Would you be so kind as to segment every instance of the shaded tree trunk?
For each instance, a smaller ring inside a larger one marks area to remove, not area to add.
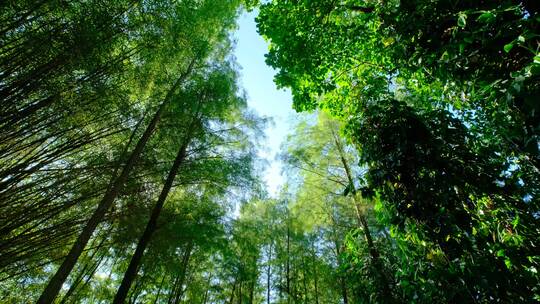
[[[165,273],[162,277],[162,278],[159,285],[157,294],[154,300],[153,304],[157,304],[159,298],[162,290],[163,284],[165,280],[166,276],[166,274]]]
[[[128,268],[125,273],[121,284],[117,292],[113,301],[114,304],[123,304],[133,281],[136,275],[145,250],[147,247],[157,226],[157,221],[165,202],[172,187],[175,178],[181,166],[185,159],[187,148],[191,139],[194,127],[192,122],[187,137],[184,141],[179,150],[172,166],[169,172],[157,202],[152,211],[152,213],[144,231],[137,245],[135,252],[132,257]]]
[[[342,144],[338,138],[336,133],[332,130],[334,141],[340,155],[340,159],[345,170],[350,189],[351,194],[356,213],[356,217],[358,225],[362,230],[367,243],[371,259],[374,267],[377,271],[381,281],[383,300],[391,300],[392,297],[390,287],[384,271],[384,267],[380,259],[379,252],[373,242],[369,226],[365,217],[360,209],[360,204],[357,197],[354,182],[349,164],[345,157],[345,153]]]
[[[316,255],[315,244],[315,240],[312,245],[312,250],[313,250],[312,254],[313,260],[314,284],[315,300],[315,304],[319,304],[319,299],[318,282],[318,278],[317,265],[315,264],[316,260]]]
[[[255,281],[257,279],[253,278],[250,283],[249,292],[249,304],[253,304],[254,295]]]
[[[37,302],[39,304],[51,304],[57,296],[62,286],[71,272],[77,261],[98,225],[102,220],[116,198],[122,190],[127,179],[133,168],[154,131],[166,106],[180,85],[191,72],[191,71],[196,60],[192,60],[186,72],[180,76],[168,92],[164,100],[159,107],[136,146],[132,152],[121,173],[118,177],[110,181],[112,185],[108,190],[70,250],[64,261],[47,285]]]
[[[233,283],[232,288],[231,295],[229,300],[229,304],[233,304],[235,291],[236,291],[237,279],[238,278],[235,278]]]
[[[213,276],[209,275],[207,285],[208,285],[206,289],[202,304],[206,304],[207,300],[208,300],[208,296],[211,286],[212,277]]]
[[[238,300],[238,304],[242,304],[242,297],[243,299],[242,291],[242,287],[243,283],[242,280],[239,284],[238,293],[239,291]]]
[[[341,291],[343,302],[344,304],[348,304],[348,297],[347,288],[345,280],[342,275],[339,275],[339,283]],[[333,231],[334,237],[333,242],[334,242],[337,265],[340,269],[342,264],[341,260],[341,256],[340,258],[341,253],[340,246],[337,240],[335,230]]]
[[[267,304],[270,304],[270,292],[271,288],[270,284],[271,278],[271,267],[270,263],[272,255],[273,243],[270,244],[268,255],[267,258],[267,268],[266,272],[267,276],[267,300]]]
[[[287,217],[287,228],[286,251],[287,256],[286,265],[286,285],[287,303],[290,303],[291,301],[290,279],[290,233],[289,220]]]
[[[190,258],[193,251],[193,241],[190,240],[184,253],[182,261],[182,267],[179,279],[176,285],[177,290],[174,297],[173,303],[179,303],[182,298],[184,290],[183,287],[187,273]]]

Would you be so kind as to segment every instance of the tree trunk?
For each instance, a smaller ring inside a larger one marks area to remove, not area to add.
[[[79,236],[70,250],[64,261],[49,282],[37,302],[39,304],[51,304],[57,296],[62,286],[66,280],[95,230],[104,217],[116,198],[122,190],[127,179],[132,169],[138,160],[143,150],[153,133],[156,126],[160,119],[164,109],[177,89],[187,76],[191,73],[195,60],[192,60],[186,72],[180,76],[168,92],[164,100],[159,107],[136,146],[122,170],[120,176],[112,181],[112,185],[106,193]]]
[[[243,299],[242,291],[242,287],[243,283],[242,280],[239,284],[239,290],[238,288],[239,293],[238,300],[238,304],[242,304],[242,297]]]
[[[333,129],[332,133],[336,147],[337,147],[342,164],[346,172],[347,177],[352,196],[353,203],[355,208],[358,226],[362,229],[366,240],[374,268],[377,270],[381,280],[382,289],[382,293],[384,301],[391,300],[391,293],[388,281],[384,272],[384,268],[379,256],[379,253],[373,242],[367,221],[360,209],[360,204],[359,204],[350,167],[345,157],[345,154],[342,145]]]
[[[315,240],[314,240],[312,248],[313,252],[312,257],[313,257],[312,262],[313,260],[314,282],[315,301],[315,304],[319,304],[319,299],[318,282],[318,278],[317,267],[315,263],[316,261],[316,257]]]
[[[137,245],[135,252],[132,257],[129,265],[125,273],[121,284],[117,292],[113,301],[113,304],[123,304],[133,281],[136,275],[145,250],[157,226],[157,221],[169,193],[171,189],[175,178],[181,166],[185,159],[186,153],[193,131],[194,126],[192,122],[186,139],[184,141],[179,150],[165,182],[157,202],[152,211],[152,213],[144,231]]]
[[[348,304],[348,297],[346,284],[345,280],[342,275],[339,275],[339,280],[343,302],[344,304]],[[340,255],[341,255],[340,244],[338,243],[335,230],[333,230],[334,238],[333,240],[335,248],[335,251],[337,263],[338,268],[341,268],[341,264],[342,266]]]
[[[231,294],[229,301],[229,304],[233,304],[235,291],[236,289],[237,282],[237,278],[235,278],[233,284]]]
[[[208,285],[205,292],[204,298],[202,304],[206,304],[207,300],[208,300],[208,296],[211,286],[212,277],[213,276],[209,275],[207,285]]]
[[[304,255],[302,255],[302,278],[304,297],[303,295],[304,303],[307,303],[308,301],[308,295],[307,280],[306,276],[307,268]]]
[[[165,280],[166,276],[166,274],[165,273],[162,277],[162,280],[161,280],[159,285],[157,294],[153,302],[153,304],[157,304],[159,298],[162,290],[163,284]]]
[[[339,278],[342,294],[342,296],[344,304],[348,304],[348,300],[347,289],[346,285],[345,280],[342,276],[340,276],[340,280]]]
[[[179,279],[177,285],[177,291],[175,295],[173,303],[179,303],[182,298],[184,290],[183,287],[187,273],[190,258],[193,251],[193,241],[190,240],[188,244],[182,260],[182,267]]]
[[[253,278],[250,283],[249,292],[249,304],[253,304],[254,295],[255,281],[257,279]]]
[[[125,182],[130,174],[131,170],[137,161],[144,147],[151,136],[164,108],[165,103],[162,104],[147,127],[143,135],[139,140],[135,148],[131,154],[119,177],[114,180],[113,185],[109,189],[89,220],[81,233],[73,245],[64,261],[51,279],[43,292],[37,302],[39,304],[51,304],[57,296],[62,286],[72,270],[96,228],[101,221],[112,204],[118,195],[122,190]]]
[[[281,261],[280,259],[279,266],[279,281],[278,279],[279,284],[279,288],[278,289],[279,293],[278,294],[280,302],[283,298],[283,266]]]
[[[267,258],[267,300],[267,304],[270,304],[270,292],[271,288],[270,284],[271,278],[271,267],[270,263],[272,255],[273,243],[270,244],[268,255]]]
[[[286,245],[287,249],[286,272],[286,285],[287,303],[290,303],[291,298],[290,285],[290,233],[289,220],[287,217],[287,241]]]

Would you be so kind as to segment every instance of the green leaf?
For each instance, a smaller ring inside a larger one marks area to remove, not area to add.
[[[442,55],[441,54],[440,60],[444,61],[448,61],[450,57],[450,56],[446,50]]]
[[[520,221],[519,216],[516,216],[514,220],[512,221],[512,225],[514,229],[518,226]]]
[[[506,44],[503,48],[506,53],[509,53],[514,46],[514,44],[512,43],[508,43],[510,44]]]
[[[463,28],[467,25],[466,24],[467,15],[463,13],[460,13],[458,16],[458,20],[457,22],[458,26]]]
[[[483,13],[476,19],[478,22],[485,23],[489,23],[493,22],[495,18],[495,14],[491,12],[487,11]]]
[[[385,47],[386,46],[393,44],[395,41],[393,37],[387,37],[382,40],[382,41]]]

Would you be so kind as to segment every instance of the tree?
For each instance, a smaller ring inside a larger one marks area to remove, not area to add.
[[[172,116],[180,120],[178,124],[182,126],[178,131],[183,135],[180,140],[177,154],[171,167],[145,229],[138,243],[134,254],[115,297],[114,303],[123,303],[136,274],[144,252],[157,228],[157,221],[176,177],[187,160],[189,147],[195,142],[198,146],[191,154],[190,158],[204,157],[210,157],[210,155],[203,155],[210,149],[219,149],[220,138],[223,134],[216,136],[209,136],[205,133],[212,132],[211,126],[219,125],[231,132],[238,131],[234,125],[243,115],[241,108],[246,105],[246,101],[236,96],[237,88],[234,84],[234,73],[230,70],[224,69],[208,72],[206,77],[193,81],[193,88],[185,88],[181,98],[187,102],[180,101],[176,108],[182,112]],[[221,187],[226,188],[227,184],[234,180],[233,176],[227,174],[227,179],[222,180]],[[249,165],[249,160],[247,155],[241,160]],[[249,171],[237,171],[240,173],[250,175]],[[230,173],[234,174],[233,168],[228,168]],[[231,112],[239,117],[230,116]],[[245,137],[239,139],[246,141]],[[205,143],[206,139],[211,142]],[[234,163],[225,164],[230,166]],[[240,133],[235,136],[244,135]],[[177,299],[182,298],[178,295]],[[171,131],[171,127],[167,131]]]
[[[347,138],[358,148],[360,165],[368,167],[361,190],[364,197],[375,198],[383,224],[388,224],[405,259],[416,261],[416,268],[400,266],[397,276],[407,301],[421,297],[416,290],[422,290],[421,302],[433,300],[466,302],[487,301],[492,298],[502,301],[521,295],[521,303],[538,296],[533,268],[537,268],[537,256],[523,240],[527,239],[536,244],[534,235],[538,202],[527,194],[538,192],[537,167],[536,115],[527,104],[538,94],[537,51],[538,8],[530,2],[488,2],[454,4],[446,1],[414,1],[410,3],[386,2],[379,5],[366,1],[360,10],[347,7],[353,1],[337,2],[318,1],[304,2],[272,1],[261,5],[258,21],[260,33],[271,42],[267,63],[279,70],[275,80],[279,86],[292,88],[296,110],[325,109],[344,121]],[[453,289],[441,290],[436,286],[457,286]],[[423,278],[418,282],[419,268]],[[528,150],[526,142],[535,146]]]

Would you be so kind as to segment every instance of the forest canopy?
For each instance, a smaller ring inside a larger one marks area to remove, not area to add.
[[[77,0],[1,1],[0,7],[0,303],[344,303],[540,303],[540,1],[359,0],[181,0]],[[256,15],[257,30],[269,45],[265,63],[276,71],[274,84],[291,92],[297,117],[278,154],[286,181],[276,196],[267,192],[263,176],[265,162],[260,153],[270,118],[251,109],[240,79],[240,69],[233,52],[239,15],[247,10]]]

